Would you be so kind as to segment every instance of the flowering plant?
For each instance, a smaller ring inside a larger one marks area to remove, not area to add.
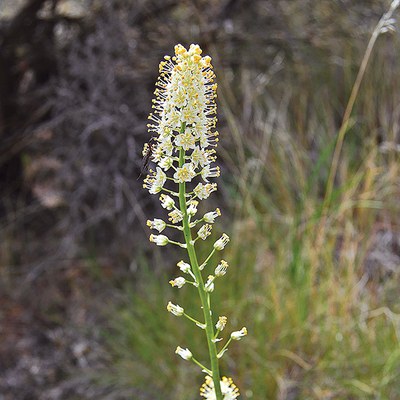
[[[150,241],[160,246],[174,244],[187,250],[189,262],[181,261],[177,264],[183,275],[169,281],[173,287],[181,288],[188,283],[197,288],[205,321],[199,321],[186,313],[183,307],[169,302],[166,309],[175,316],[184,316],[205,332],[207,339],[210,362],[210,367],[203,366],[189,349],[178,346],[175,352],[186,360],[190,360],[199,366],[206,375],[205,381],[200,390],[200,394],[207,399],[226,400],[236,399],[239,395],[239,391],[230,378],[220,377],[219,360],[227,350],[232,340],[239,340],[248,333],[246,328],[231,333],[229,338],[219,351],[216,344],[224,339],[219,337],[227,323],[227,317],[221,316],[214,322],[211,307],[211,295],[217,280],[226,274],[229,264],[222,259],[213,272],[204,279],[203,271],[210,268],[211,257],[217,252],[223,250],[229,241],[229,237],[224,233],[214,244],[208,257],[200,263],[197,256],[195,245],[198,240],[205,240],[211,235],[212,225],[221,214],[218,208],[205,214],[200,218],[196,218],[199,201],[207,199],[217,188],[217,183],[210,183],[209,179],[218,177],[221,173],[219,167],[212,164],[216,161],[216,149],[218,139],[215,97],[217,86],[210,56],[201,56],[202,51],[198,45],[191,44],[189,50],[180,45],[175,46],[175,57],[165,56],[165,60],[160,63],[160,74],[155,92],[156,97],[153,101],[154,112],[150,114],[148,127],[153,136],[151,144],[146,144],[143,151],[144,159],[151,159],[156,165],[156,171],[150,169],[143,186],[152,194],[159,194],[162,207],[168,210],[169,222],[160,219],[148,220],[147,225],[159,233],[150,235]],[[184,242],[177,242],[162,233],[167,227],[183,232]]]

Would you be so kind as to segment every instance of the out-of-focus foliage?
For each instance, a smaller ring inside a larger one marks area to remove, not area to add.
[[[9,257],[16,257],[22,264],[48,266],[65,257],[79,256],[89,247],[107,244],[105,254],[130,259],[132,249],[140,238],[133,233],[132,226],[143,226],[145,218],[143,211],[149,201],[140,189],[141,184],[137,180],[143,142],[147,140],[146,121],[159,59],[177,43],[198,42],[215,57],[219,74],[230,91],[227,100],[247,125],[252,117],[251,102],[268,87],[269,97],[273,94],[301,100],[289,103],[301,125],[297,129],[307,129],[307,115],[315,97],[317,102],[323,91],[330,93],[337,119],[340,117],[348,85],[342,66],[349,72],[356,64],[371,26],[381,13],[385,2],[307,1],[253,2],[233,1],[92,1],[84,2],[64,1],[56,2],[35,0],[26,3],[36,7],[27,18],[36,17],[26,35],[4,23],[5,54],[9,54],[6,65],[11,70],[20,69],[10,93],[1,93],[13,107],[5,110],[4,135],[10,143],[5,149],[4,170],[9,171],[3,182],[3,231],[8,238],[18,236],[23,225],[26,236],[24,247],[9,248]],[[259,82],[255,92],[248,97],[243,97],[241,88],[246,79]],[[282,82],[271,87],[268,83],[276,71],[281,70],[278,79]],[[45,236],[46,248],[41,244]],[[351,52],[350,58],[343,52]]]

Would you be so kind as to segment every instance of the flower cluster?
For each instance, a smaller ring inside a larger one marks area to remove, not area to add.
[[[216,160],[215,150],[218,140],[218,133],[215,129],[216,125],[216,106],[215,102],[217,85],[214,81],[215,76],[209,55],[202,58],[200,46],[192,44],[188,51],[181,45],[175,46],[175,57],[165,56],[165,60],[160,63],[160,74],[155,92],[156,97],[153,101],[154,112],[148,118],[152,121],[148,125],[149,132],[153,134],[153,145],[145,144],[143,152],[145,156],[151,153],[150,158],[157,165],[155,170],[150,170],[144,182],[144,187],[148,189],[151,194],[157,194],[161,192],[160,201],[163,207],[170,211],[168,219],[173,225],[182,222],[183,216],[174,199],[179,194],[165,187],[169,181],[176,183],[190,183],[197,177],[200,181],[193,185],[193,190],[186,194],[189,215],[194,216],[197,211],[198,200],[206,200],[217,188],[217,184],[208,182],[210,178],[214,178],[220,175],[220,167],[212,165]],[[148,221],[149,228],[157,230],[160,234],[168,224],[162,220]],[[151,235],[150,240],[160,246],[166,245],[169,241],[166,235]],[[205,214],[201,222],[213,223],[215,218],[221,214],[218,210]],[[210,225],[200,228],[199,235],[203,240],[211,233]],[[184,161],[180,164],[179,155],[180,148],[185,151]],[[178,230],[181,226],[175,226]]]
[[[209,399],[236,399],[240,394],[230,378],[220,378],[218,360],[223,356],[232,340],[239,340],[248,333],[246,328],[232,333],[221,350],[217,351],[216,343],[224,339],[218,337],[227,325],[227,317],[220,316],[217,322],[213,321],[210,306],[210,297],[215,287],[216,280],[223,277],[228,272],[228,263],[222,259],[212,273],[203,278],[202,271],[208,267],[215,253],[224,249],[230,239],[225,233],[213,244],[210,255],[200,264],[197,258],[195,247],[197,240],[206,241],[212,235],[212,225],[221,214],[219,209],[205,213],[202,217],[196,217],[199,202],[208,198],[212,192],[217,191],[217,184],[208,180],[220,176],[220,167],[215,166],[218,135],[216,128],[216,106],[215,102],[217,86],[210,56],[201,56],[202,51],[198,45],[191,44],[188,50],[181,45],[175,46],[175,57],[166,56],[160,64],[160,73],[153,103],[154,112],[150,114],[148,128],[152,135],[151,144],[146,144],[142,155],[156,164],[155,170],[150,169],[143,186],[152,194],[160,194],[161,206],[168,211],[168,222],[158,218],[148,221],[147,225],[159,234],[150,234],[150,241],[159,246],[174,244],[186,249],[189,257],[189,262],[181,261],[177,264],[183,276],[176,277],[169,282],[171,286],[179,289],[191,285],[198,289],[204,321],[199,321],[186,313],[183,307],[169,302],[166,310],[178,317],[185,317],[206,332],[210,354],[211,368],[207,368],[196,359],[190,350],[177,346],[176,353],[180,356],[197,364],[209,375],[201,389],[201,395]],[[175,242],[163,233],[168,227],[183,232],[184,242]]]
[[[156,171],[152,171],[145,181],[145,186],[152,195],[161,191],[166,181],[166,171],[172,170],[172,178],[175,183],[191,182],[196,176],[200,176],[205,183],[199,183],[194,192],[196,197],[203,199],[207,198],[212,191],[216,190],[216,184],[207,184],[209,178],[218,177],[220,173],[219,167],[210,165],[215,161],[215,147],[218,141],[216,128],[216,106],[215,102],[217,85],[214,81],[215,77],[209,56],[201,57],[202,51],[198,45],[193,45],[187,50],[181,45],[176,45],[174,57],[165,56],[165,60],[160,63],[160,73],[155,93],[156,97],[153,101],[154,112],[150,114],[149,119],[153,122],[148,124],[149,131],[156,135],[156,144],[151,159],[158,164]],[[187,152],[184,164],[179,166],[179,160],[176,153],[179,148],[183,148]],[[144,152],[150,151],[146,146]]]

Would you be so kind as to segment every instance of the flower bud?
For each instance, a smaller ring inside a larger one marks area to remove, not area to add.
[[[217,323],[216,324],[216,329],[220,331],[222,331],[225,327],[227,323],[227,317],[223,316],[220,316]]]
[[[231,333],[231,338],[234,340],[242,340],[240,339],[248,334],[248,333],[246,328],[244,327],[239,331],[235,331]]]
[[[176,287],[181,288],[185,285],[186,281],[186,279],[182,277],[178,277],[173,280],[170,280],[169,283],[170,283],[172,287]]]
[[[169,196],[164,194],[163,193],[160,197],[160,200],[162,207],[168,210],[172,210],[174,208],[175,204],[174,200]]]
[[[212,226],[208,224],[205,224],[200,228],[198,232],[198,236],[203,240],[207,240],[205,239],[211,234]]]
[[[160,246],[164,246],[168,244],[169,242],[169,240],[167,236],[163,235],[155,235],[151,234],[149,240],[150,238],[150,242],[154,242],[156,245]]]
[[[178,346],[175,352],[177,354],[183,358],[185,360],[190,360],[192,357],[192,353],[187,349],[188,348],[184,349],[179,346]]]
[[[147,222],[147,226],[151,227],[150,228],[150,229],[154,229],[158,231],[160,233],[166,228],[166,224],[163,220],[155,218],[153,221],[149,220]]]
[[[209,275],[206,283],[205,284],[205,290],[208,292],[213,292],[214,290],[214,281],[215,277],[213,275]]]
[[[222,234],[221,238],[217,240],[214,244],[214,248],[219,251],[223,250],[229,241],[229,236],[224,233],[225,234]]]
[[[219,277],[225,275],[228,267],[229,266],[227,262],[223,260],[221,260],[220,264],[216,267],[215,271],[215,275]]]
[[[197,212],[198,201],[194,200],[192,200],[189,205],[187,209],[187,214],[190,216],[194,216]]]
[[[181,261],[177,263],[177,265],[183,273],[188,273],[191,271],[191,267],[190,264],[186,263],[182,260]]]
[[[171,313],[176,316],[182,316],[184,313],[184,309],[178,305],[174,305],[173,303],[169,302],[167,305],[167,311]]]
[[[206,222],[211,224],[214,223],[216,218],[221,215],[219,208],[218,208],[214,211],[212,211],[207,213],[203,216],[203,220]]]

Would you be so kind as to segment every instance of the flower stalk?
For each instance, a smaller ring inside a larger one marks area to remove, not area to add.
[[[187,207],[185,195],[186,191],[186,183],[184,182],[179,184],[179,199],[180,209],[183,215],[183,230],[189,258],[192,268],[192,270],[198,284],[198,291],[204,316],[206,326],[205,331],[206,331],[207,341],[210,358],[212,377],[214,384],[217,400],[223,400],[220,384],[220,375],[216,345],[213,339],[215,334],[211,316],[210,304],[209,299],[209,295],[205,290],[204,282],[202,276],[199,266],[197,257],[191,234],[191,229],[189,225],[189,220],[187,212]],[[179,164],[180,168],[184,164],[185,158],[185,151],[180,147],[179,154]],[[186,126],[182,126],[181,132],[183,132]]]
[[[157,98],[153,102],[154,113],[149,116],[152,123],[148,124],[149,131],[156,134],[144,148],[143,153],[144,159],[156,163],[156,170],[150,170],[144,181],[144,187],[152,194],[160,194],[161,206],[168,211],[169,223],[157,218],[147,223],[148,227],[157,231],[157,235],[150,235],[150,241],[159,246],[176,245],[187,250],[188,262],[181,260],[177,265],[182,273],[191,276],[189,281],[183,275],[169,281],[172,287],[181,288],[197,288],[204,319],[204,323],[186,314],[184,308],[171,302],[167,306],[167,310],[176,317],[183,317],[206,333],[210,367],[205,366],[198,361],[189,349],[178,346],[175,352],[181,357],[198,365],[207,375],[199,393],[208,400],[234,400],[240,395],[231,378],[220,377],[219,362],[232,340],[238,340],[247,334],[246,328],[232,333],[230,338],[222,349],[218,352],[219,335],[227,324],[227,317],[220,317],[215,322],[211,308],[211,296],[219,279],[226,275],[229,264],[223,260],[214,268],[214,275],[208,273],[203,277],[202,273],[209,265],[214,254],[224,249],[230,238],[224,233],[213,245],[208,257],[200,265],[197,257],[195,245],[199,239],[205,241],[210,237],[213,223],[221,214],[219,209],[205,213],[203,217],[195,219],[199,202],[208,198],[217,188],[217,183],[211,183],[208,179],[218,177],[220,173],[219,166],[212,166],[216,159],[215,150],[218,140],[216,128],[216,106],[215,102],[217,85],[209,56],[202,57],[199,45],[191,45],[189,50],[177,44],[174,57],[167,56],[160,64],[160,75],[155,93]],[[161,233],[171,227],[175,233],[183,234],[183,241],[176,241]],[[191,234],[195,228],[195,237]]]

